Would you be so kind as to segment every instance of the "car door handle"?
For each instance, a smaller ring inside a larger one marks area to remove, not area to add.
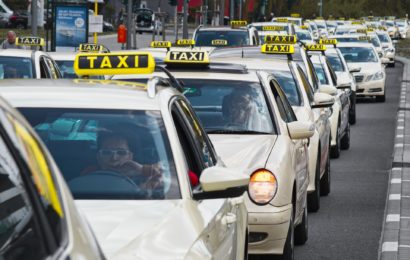
[[[226,215],[222,217],[221,222],[224,225],[229,225],[235,223],[237,219],[235,214],[231,213],[227,213]]]

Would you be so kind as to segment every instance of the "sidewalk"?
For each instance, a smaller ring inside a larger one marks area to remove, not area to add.
[[[379,248],[379,260],[385,260],[410,259],[410,102],[406,104],[406,100],[410,100],[410,60],[404,58],[396,57],[396,60],[404,64],[400,103],[398,108],[395,140],[392,167],[389,176],[389,182],[384,219],[381,238]]]

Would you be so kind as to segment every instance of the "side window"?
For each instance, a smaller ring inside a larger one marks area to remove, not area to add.
[[[303,71],[300,67],[301,66],[297,66],[297,71],[301,79],[302,85],[306,92],[310,103],[314,102],[314,93],[310,84],[306,77],[305,73]]]
[[[47,66],[47,65],[43,57],[41,57],[40,60],[40,78],[50,78],[51,76],[50,77],[49,72]]]
[[[337,86],[337,75],[335,73],[328,60],[326,60],[326,64],[329,70],[332,80],[334,86]]]
[[[309,58],[308,61],[308,68],[309,66],[308,70],[312,80],[312,86],[315,90],[319,89],[319,85],[318,83],[319,81],[315,72],[314,66],[313,65]]]
[[[49,58],[44,58],[44,59],[49,71],[49,73],[52,79],[56,79],[61,78],[60,72],[58,68],[54,62]]]
[[[190,107],[184,100],[180,99],[177,102],[183,114],[187,120],[192,132],[194,141],[199,149],[205,167],[215,166],[216,162],[216,158],[214,154],[213,148],[208,138],[195,114]]]
[[[291,106],[286,96],[286,95],[280,87],[278,83],[273,80],[270,81],[270,86],[272,90],[274,96],[279,109],[279,111],[283,120],[288,123],[290,122],[297,121],[297,119]]]

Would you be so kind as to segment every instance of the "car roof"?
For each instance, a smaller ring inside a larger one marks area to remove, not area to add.
[[[255,70],[262,70],[267,69],[271,71],[272,70],[289,71],[288,60],[284,59],[262,59],[264,60],[257,58],[242,58],[238,57],[230,58],[223,57],[225,58],[216,58],[212,61],[215,62],[226,62],[245,65],[248,69]]]
[[[210,54],[210,58],[215,57],[213,58],[220,57],[235,57],[258,58],[265,59],[269,57],[288,60],[288,55],[278,54],[265,54],[261,52],[261,47],[259,46],[245,46],[247,47],[242,47],[222,48],[214,51]],[[295,52],[292,56],[293,60],[302,60],[300,46],[294,44],[294,48]]]
[[[372,43],[362,42],[341,42],[340,44],[339,42],[337,46],[338,48],[343,47],[373,47]]]
[[[202,27],[198,28],[197,32],[202,31],[247,31],[248,29],[247,27],[231,28],[233,27],[225,26],[216,26],[214,27]]]
[[[147,92],[145,84],[103,80],[95,80],[73,79],[75,80],[61,79],[56,80],[46,79],[37,80],[29,79],[8,79],[0,81],[0,94],[16,107],[43,107],[66,108],[110,109],[132,109],[159,110],[159,106],[157,98],[149,98]]]
[[[75,57],[78,54],[75,52],[48,52],[49,55],[55,60],[70,60],[74,61]]]
[[[34,51],[35,50],[19,49],[0,49],[0,56],[21,57],[30,58],[31,58]]]

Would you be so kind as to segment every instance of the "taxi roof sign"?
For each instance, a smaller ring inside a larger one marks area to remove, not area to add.
[[[298,13],[291,13],[290,17],[291,16],[293,18],[299,18],[302,16]]]
[[[371,37],[369,36],[358,36],[358,40],[361,41],[370,41],[371,39]]]
[[[261,48],[261,52],[263,53],[270,54],[293,54],[294,52],[294,47],[293,45],[285,44],[263,44]]]
[[[228,41],[224,39],[215,39],[211,41],[211,45],[216,46],[224,46],[228,45]]]
[[[367,34],[367,29],[357,29],[356,32],[359,33]]]
[[[104,47],[102,45],[94,44],[80,44],[78,50],[81,52],[99,52],[103,51]]]
[[[125,74],[150,74],[154,72],[155,68],[155,61],[151,53],[145,52],[137,52],[133,53],[84,53],[77,54],[74,63],[74,69],[76,74],[80,76],[112,75]]]
[[[232,22],[231,20],[231,24],[230,22],[232,28],[235,28],[247,26],[247,21],[243,20],[233,20]]]
[[[180,39],[176,41],[175,45],[178,46],[182,47],[189,46],[194,46],[195,44],[195,40],[191,39]]]
[[[285,29],[285,27],[283,26],[262,26],[262,30],[265,31],[284,31]]]
[[[33,37],[29,36],[31,37],[17,37],[16,40],[16,45],[23,46],[44,46],[45,44],[45,42],[43,38],[37,37]]]
[[[364,23],[361,21],[352,21],[351,24],[354,25],[361,25]]]
[[[337,45],[338,41],[337,43],[337,39],[320,39],[319,42],[319,44],[328,45]]]
[[[266,35],[264,41],[266,42],[264,43],[269,43],[294,44],[297,42],[297,37],[294,35]]]
[[[311,51],[324,51],[326,50],[326,46],[322,44],[308,44],[305,46],[306,50]]]
[[[183,64],[202,65],[208,65],[209,63],[209,55],[207,51],[189,50],[173,50],[168,52],[164,61],[167,64]]]
[[[172,44],[170,41],[152,41],[150,45],[153,48],[171,48]]]
[[[306,30],[310,28],[306,25],[302,25],[301,27],[300,25],[300,28]]]
[[[346,20],[345,17],[339,17],[340,22],[341,21],[345,21]]]
[[[282,22],[287,23],[288,21],[288,19],[284,17],[278,17],[280,18],[276,18],[276,22]]]

